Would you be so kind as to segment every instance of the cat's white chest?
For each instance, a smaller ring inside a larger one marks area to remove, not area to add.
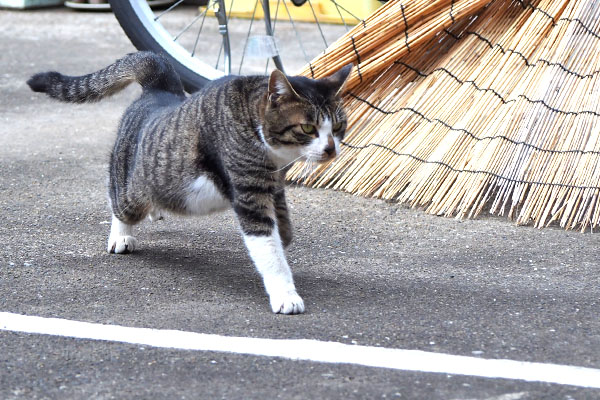
[[[213,182],[205,176],[200,176],[190,183],[186,191],[186,209],[189,213],[203,215],[218,211],[222,211],[230,207],[230,203],[219,191]]]

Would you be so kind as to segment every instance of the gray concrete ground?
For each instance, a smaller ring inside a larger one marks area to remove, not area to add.
[[[329,191],[292,187],[289,194],[296,237],[289,255],[299,291],[307,305],[307,314],[292,317],[271,314],[260,280],[254,271],[230,213],[201,218],[170,217],[157,223],[143,223],[138,236],[141,246],[136,255],[116,256],[105,253],[109,215],[105,192],[107,158],[120,114],[137,93],[136,87],[96,105],[63,105],[29,91],[24,82],[34,72],[52,69],[75,75],[96,70],[133,49],[111,14],[74,12],[59,9],[28,12],[0,11],[0,243],[0,311],[120,325],[172,329],[236,336],[275,338],[304,338],[490,358],[503,358],[600,368],[599,280],[598,236],[551,228],[543,230],[516,226],[503,218],[483,217],[471,222],[432,216],[395,204]],[[0,399],[255,398],[556,399],[600,399],[600,391],[559,385],[293,361],[274,358],[147,348],[131,345],[6,332],[0,332]]]

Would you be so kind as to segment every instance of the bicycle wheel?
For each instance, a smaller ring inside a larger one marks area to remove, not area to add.
[[[275,65],[292,75],[358,22],[361,19],[337,0],[239,0],[177,0],[169,8],[153,11],[145,0],[110,0],[112,9],[120,24],[136,48],[163,53],[168,57],[179,73],[187,91],[192,92],[198,89],[209,80],[216,79],[230,73],[241,75],[267,74]],[[328,14],[323,14],[323,7],[328,7]],[[203,2],[204,6],[196,5]]]

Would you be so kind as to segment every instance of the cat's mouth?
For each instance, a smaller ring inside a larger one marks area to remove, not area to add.
[[[307,161],[311,161],[316,162],[321,164],[333,160],[338,155],[335,152],[330,154],[328,153],[324,153],[319,155],[306,157]]]
[[[313,148],[308,150],[305,154],[305,160],[311,162],[321,163],[325,163],[330,161],[334,159],[338,155],[338,151],[336,146],[328,146],[324,148],[317,149]]]
[[[336,158],[337,154],[335,153],[331,154],[329,154],[323,155],[320,159],[316,160],[320,163],[324,163],[332,160]]]

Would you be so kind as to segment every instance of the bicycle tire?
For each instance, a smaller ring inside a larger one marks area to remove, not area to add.
[[[206,39],[207,35],[203,34],[203,42],[199,40],[207,10],[197,14],[190,24],[184,23],[185,28],[175,35],[168,32],[173,30],[172,20],[165,21],[162,17],[186,0],[179,0],[166,10],[155,15],[148,5],[147,0],[109,0],[114,14],[126,34],[137,49],[152,51],[163,54],[170,60],[180,76],[185,89],[190,93],[198,90],[209,81],[223,76],[227,73],[236,73],[240,75],[253,74],[266,74],[270,62],[283,70],[279,54],[285,54],[285,71],[299,68],[298,63],[307,62],[328,46],[325,36],[336,39],[343,34],[339,29],[349,30],[339,7],[338,11],[343,24],[334,29],[331,25],[324,34],[310,0],[304,0],[314,16],[315,24],[293,20],[285,0],[277,0],[272,24],[265,18],[266,34],[273,37],[273,47],[267,46],[267,64],[258,71],[250,56],[245,57],[250,51],[249,39],[260,38],[255,31],[251,32],[255,16],[243,23],[241,19],[234,19],[234,25],[229,25],[229,14],[226,24],[228,48],[231,35],[237,35],[232,44],[239,46],[230,52],[226,50],[228,57],[235,56],[239,61],[239,68],[236,72],[218,68],[221,51],[212,46],[216,40]],[[188,43],[183,43],[179,39],[201,16],[202,20],[192,51]],[[282,43],[281,49],[275,42],[275,26],[278,13],[285,9],[289,22],[283,20],[277,23],[277,36],[287,37]],[[301,44],[307,39],[304,35],[308,35],[323,41],[322,47]],[[293,54],[287,41],[295,36],[300,49]],[[203,43],[202,52],[195,53],[197,43]],[[210,56],[218,54],[216,66],[213,60],[208,60],[206,56]],[[213,38],[222,30],[208,32],[209,38]],[[255,11],[259,3],[266,0],[256,0]],[[215,42],[226,43],[219,37]],[[360,20],[348,12],[355,19],[355,23]],[[219,0],[211,0],[214,5]],[[335,4],[337,0],[328,0]],[[268,9],[268,3],[262,7]],[[233,0],[227,3],[233,5]],[[223,67],[226,61],[223,57]]]
[[[152,34],[145,23],[147,23],[142,14],[143,10],[136,9],[137,4],[128,0],[109,0],[112,10],[117,20],[132,43],[138,50],[147,50],[162,54],[169,59],[179,74],[185,89],[190,93],[197,91],[209,81],[215,79],[217,76],[204,76],[197,69],[185,64],[182,60],[177,58],[165,50],[164,46],[159,43],[160,38]]]

